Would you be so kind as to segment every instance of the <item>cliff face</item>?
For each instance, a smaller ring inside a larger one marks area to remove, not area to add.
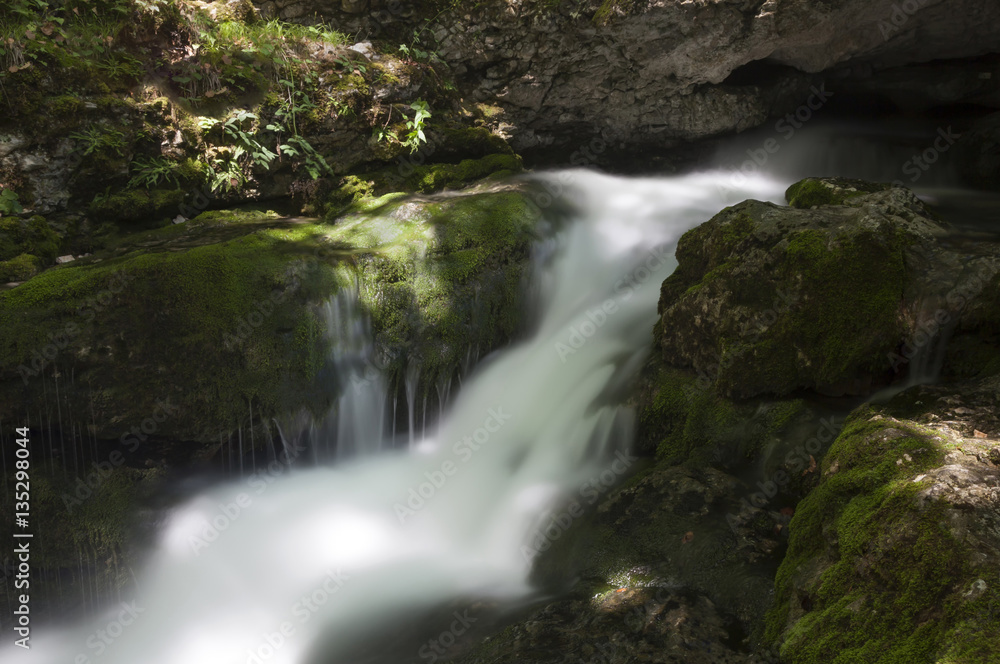
[[[883,70],[934,60],[977,57],[995,50],[1000,34],[1000,6],[986,0],[875,0],[700,0],[692,3],[673,0],[579,0],[559,3],[548,0],[492,0],[471,6],[434,0],[405,3],[377,0],[334,3],[311,0],[267,0],[257,5],[264,14],[300,21],[327,20],[375,39],[398,40],[432,50],[453,67],[465,97],[503,109],[495,124],[511,136],[515,150],[523,151],[565,144],[585,145],[594,137],[618,147],[670,145],[685,140],[746,129],[809,102],[824,72],[864,79]],[[987,104],[998,106],[995,77],[982,78],[977,71],[978,89],[958,96],[982,100],[985,79]],[[909,76],[918,82],[923,73],[911,70]]]

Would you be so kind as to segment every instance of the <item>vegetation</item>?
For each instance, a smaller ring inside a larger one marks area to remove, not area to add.
[[[862,407],[853,415],[823,461],[823,481],[798,507],[791,523],[789,550],[776,578],[776,603],[768,617],[768,636],[772,641],[783,637],[782,660],[795,664],[826,662],[837,664],[862,661],[901,663],[987,661],[996,650],[1000,624],[996,612],[1000,595],[995,583],[988,583],[981,594],[970,593],[979,574],[969,564],[976,558],[965,541],[955,537],[945,503],[930,498],[921,505],[916,496],[927,487],[919,481],[928,470],[942,465],[947,444],[942,438],[911,423],[892,419],[869,407]]]

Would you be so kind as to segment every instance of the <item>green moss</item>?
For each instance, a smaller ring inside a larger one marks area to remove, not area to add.
[[[45,263],[50,263],[58,256],[60,237],[49,226],[45,218],[37,215],[26,220],[15,217],[6,217],[0,218],[0,261],[8,261],[23,254],[31,254]]]
[[[218,210],[211,210],[203,212],[190,221],[195,224],[214,224],[227,225],[248,223],[271,219],[278,219],[281,215],[271,209],[250,207],[233,208]]]
[[[22,254],[7,261],[0,261],[0,283],[23,281],[32,277],[42,270],[42,262],[38,257],[28,254]]]
[[[832,205],[841,205],[848,199],[888,189],[891,185],[841,178],[807,178],[791,186],[785,193],[785,197],[789,205],[796,208],[808,209],[815,206]]]
[[[939,438],[913,424],[880,417],[867,405],[854,413],[824,459],[822,483],[799,504],[790,526],[789,550],[776,578],[776,603],[768,617],[767,640],[782,641],[781,658],[791,664],[877,662],[896,663],[985,662],[1000,642],[997,617],[982,610],[1000,597],[995,581],[983,597],[969,602],[963,595],[977,578],[967,564],[975,555],[950,533],[944,504],[934,501],[918,506],[915,497],[923,486],[910,478],[942,464],[944,453]],[[790,628],[789,616],[800,616]]]
[[[522,170],[521,159],[517,155],[492,154],[479,159],[464,160],[457,164],[434,164],[416,167],[411,175],[405,181],[408,189],[425,193],[429,193],[459,186],[493,175],[500,177],[517,173]]]
[[[439,376],[451,376],[464,359],[469,348],[494,348],[512,339],[521,322],[521,278],[538,213],[520,193],[510,192],[460,196],[404,213],[398,203],[383,204],[372,214],[347,218],[339,224],[330,239],[356,246],[370,246],[374,251],[356,259],[362,274],[362,301],[369,309],[379,343],[397,357],[389,371],[399,371],[406,361],[420,363],[422,380],[431,384]]]
[[[710,378],[706,376],[696,376],[687,371],[661,366],[654,370],[650,395],[639,411],[640,433],[640,449],[655,449],[657,460],[668,465],[685,463],[695,467],[710,466],[735,466],[757,457],[767,441],[785,430],[807,410],[801,400],[778,401],[764,405],[736,403],[718,395]]]
[[[50,114],[55,117],[62,117],[74,115],[81,112],[84,107],[84,102],[79,96],[73,95],[63,95],[50,99],[47,103],[47,108]]]
[[[164,473],[156,469],[136,469],[124,465],[110,469],[105,457],[100,474],[90,465],[80,469],[78,478],[72,471],[52,473],[43,466],[33,469],[31,477],[31,519],[36,531],[48,533],[45,538],[36,538],[32,544],[32,564],[35,569],[62,576],[56,592],[56,584],[40,584],[37,589],[33,586],[33,608],[45,613],[48,608],[65,607],[66,597],[86,592],[95,583],[105,591],[123,588],[134,580],[129,567],[135,568],[141,563],[131,547],[130,535],[133,531],[135,511]],[[0,499],[4,526],[13,529],[13,495],[11,491]],[[86,577],[80,578],[81,566],[85,569]]]
[[[34,354],[52,343],[50,335],[68,339],[68,345],[57,354],[56,363],[74,363],[80,399],[95,404],[96,420],[111,428],[112,436],[121,418],[143,419],[152,411],[156,400],[173,396],[185,415],[164,425],[190,439],[210,440],[229,423],[238,422],[252,401],[262,414],[303,403],[308,384],[301,376],[314,372],[315,353],[301,345],[302,339],[293,334],[307,306],[336,289],[336,280],[321,262],[303,260],[318,249],[319,228],[301,224],[289,229],[260,230],[232,240],[194,248],[170,247],[156,253],[136,251],[97,263],[78,262],[50,270],[13,290],[0,293],[0,325],[6,332],[0,340],[0,378],[6,377],[8,387],[19,389],[8,381],[20,376],[18,366],[31,369],[38,359]],[[41,390],[40,380],[28,384]]]
[[[142,190],[126,190],[110,195],[97,195],[88,208],[88,213],[101,221],[134,221],[151,220],[175,214],[184,200],[186,192],[180,189],[166,190],[159,189],[150,191]]]
[[[722,211],[710,221],[684,234],[677,247],[678,269],[662,283],[659,313],[670,312],[676,327],[658,337],[671,362],[682,364],[673,355],[679,352],[687,363],[696,352],[718,357],[717,386],[720,393],[737,399],[764,394],[784,395],[801,388],[839,389],[860,377],[880,377],[889,371],[885,358],[900,342],[905,330],[900,308],[908,279],[904,253],[914,238],[892,223],[862,224],[852,219],[843,223],[812,226],[795,212],[766,203],[748,201]],[[692,328],[692,321],[723,302],[721,315],[712,316],[711,348],[694,337],[705,336]]]
[[[608,24],[615,15],[621,14],[628,15],[635,7],[635,0],[605,0],[597,10],[593,18],[593,22],[600,26]]]

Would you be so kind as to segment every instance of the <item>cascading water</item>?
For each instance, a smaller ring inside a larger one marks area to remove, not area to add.
[[[562,191],[579,211],[539,255],[552,255],[533,285],[538,308],[532,337],[495,355],[463,382],[461,391],[435,433],[407,450],[350,459],[335,466],[297,470],[271,484],[248,482],[229,484],[203,494],[172,514],[138,581],[139,590],[131,614],[118,606],[100,622],[57,635],[34,637],[30,654],[15,648],[2,653],[3,661],[64,664],[84,655],[90,661],[155,664],[202,664],[339,662],[359,635],[393,631],[387,619],[469,596],[513,603],[531,595],[529,555],[549,512],[608,466],[627,444],[631,415],[618,404],[649,352],[660,282],[674,269],[674,244],[684,231],[708,219],[724,205],[717,188],[718,172],[632,181],[569,170],[540,177],[549,189]],[[338,425],[338,443],[358,452],[379,446],[381,422]],[[739,189],[742,197],[778,201],[786,183],[753,176]],[[351,321],[346,302],[328,309],[333,330]],[[344,363],[363,365],[368,350],[360,345]],[[365,406],[342,402],[339,407],[365,412]]]
[[[322,306],[322,321],[330,349],[328,368],[332,374],[326,382],[339,397],[328,413],[316,420],[304,411],[288,419],[280,426],[284,439],[299,442],[311,448],[311,456],[315,462],[376,454],[386,442],[385,426],[388,421],[388,388],[374,341],[369,318],[359,303],[357,283],[341,289]]]

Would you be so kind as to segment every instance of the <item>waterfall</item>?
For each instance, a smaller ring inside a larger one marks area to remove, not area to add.
[[[543,186],[577,210],[546,247],[547,260],[531,295],[536,304],[531,337],[498,353],[462,379],[461,389],[437,427],[404,451],[363,456],[382,442],[388,403],[377,378],[360,391],[343,390],[335,432],[320,426],[311,436],[335,438],[338,447],[356,454],[335,465],[296,469],[267,484],[244,478],[201,494],[171,514],[138,579],[135,599],[111,607],[103,618],[59,633],[33,634],[31,653],[4,645],[2,661],[59,664],[78,661],[156,664],[289,664],[351,661],[346,652],[364,634],[395,634],[394,620],[461,598],[481,598],[500,603],[522,601],[534,592],[529,580],[532,560],[556,513],[595,475],[612,472],[624,477],[632,414],[619,403],[650,351],[660,285],[676,265],[673,254],[680,235],[722,209],[717,173],[628,180],[578,170],[538,175]],[[363,375],[372,353],[355,300],[347,293],[326,308],[328,327],[356,337],[340,348],[336,363],[346,375]],[[779,201],[786,184],[755,175],[739,186],[740,197]],[[299,438],[286,430],[286,455],[298,455]],[[406,402],[413,413],[415,388],[407,371]]]

